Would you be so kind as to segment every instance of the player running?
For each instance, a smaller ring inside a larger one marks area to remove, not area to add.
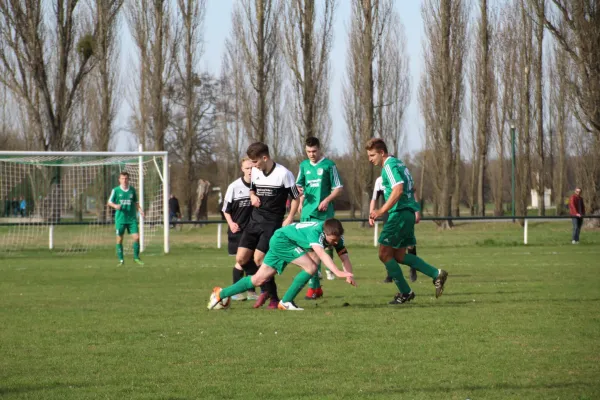
[[[388,154],[387,146],[383,140],[378,138],[372,138],[367,142],[366,147],[369,160],[372,164],[382,167],[381,175],[384,192],[385,204],[379,209],[373,210],[370,214],[370,219],[374,221],[388,212],[389,216],[379,238],[379,258],[383,263],[400,291],[389,304],[402,304],[410,301],[416,297],[405,279],[398,263],[402,263],[421,272],[432,278],[436,291],[436,297],[442,296],[448,273],[443,270],[435,268],[417,256],[405,253],[407,247],[416,245],[416,239],[414,233],[414,225],[418,222],[420,207],[414,197],[414,183],[409,171],[401,161]]]
[[[134,258],[134,262],[140,265],[144,265],[139,256],[140,251],[139,236],[139,231],[137,217],[137,211],[143,218],[144,212],[138,202],[138,198],[135,188],[129,185],[129,173],[125,172],[120,172],[119,179],[120,185],[113,189],[108,201],[108,206],[116,210],[115,217],[115,222],[117,238],[116,248],[120,266],[124,265],[123,248],[123,236],[126,231],[131,234],[134,241],[133,246]]]
[[[246,157],[241,160],[241,169],[243,176],[234,181],[228,186],[223,203],[222,212],[228,224],[228,254],[231,256],[236,256],[242,234],[249,220],[252,209],[250,198],[250,194],[252,163],[249,158]],[[231,300],[256,300],[258,297],[253,287],[247,293],[245,297],[243,293],[233,296]],[[236,262],[233,268],[233,282],[234,284],[244,276],[244,271],[240,265]],[[259,268],[255,265],[249,267],[254,271]],[[248,262],[253,264],[254,260],[251,258]]]
[[[377,201],[379,198],[384,196],[384,189],[382,183],[382,177],[380,176],[375,181],[373,193],[372,198],[370,202],[370,206],[369,213],[373,212],[376,209]],[[410,272],[409,274],[411,282],[415,282],[417,279],[416,269],[410,267]],[[409,254],[417,255],[416,245],[414,246],[409,246],[407,250]],[[392,278],[388,272],[386,277],[382,283],[389,283],[393,282]],[[388,214],[386,213],[382,218],[384,222],[387,222]],[[374,220],[369,219],[369,223],[372,227],[374,224]],[[416,224],[421,217],[416,217]],[[415,201],[418,202],[418,200],[415,192]],[[419,214],[419,210],[415,214]]]
[[[257,266],[262,264],[265,255],[269,249],[269,242],[275,231],[281,227],[291,224],[299,204],[299,194],[293,174],[285,167],[276,163],[270,158],[268,146],[260,141],[250,145],[247,150],[247,155],[253,166],[251,174],[250,198],[253,208],[248,223],[241,236],[235,261],[243,268],[247,275],[255,275]],[[269,309],[276,309],[279,302],[276,285],[274,279],[264,281],[262,288],[262,292],[254,304],[254,308],[259,308],[270,298]],[[288,196],[292,196],[292,200],[288,217],[284,220]],[[253,256],[254,263],[249,262]]]
[[[318,138],[310,137],[305,140],[305,149],[308,159],[301,162],[296,184],[302,190],[301,205],[301,222],[318,221],[323,221],[334,216],[333,200],[343,192],[343,185],[334,162],[323,156]],[[308,284],[309,288],[304,299],[313,300],[323,296],[319,275],[321,271],[321,266],[319,262],[317,273],[311,278]],[[334,275],[327,269],[327,276],[329,280],[335,279]],[[333,258],[333,249],[327,249],[329,256]]]
[[[243,278],[235,284],[225,288],[215,287],[208,305],[209,310],[213,308],[224,299],[259,285],[273,278],[276,273],[281,275],[289,262],[298,266],[303,269],[294,279],[291,285],[279,303],[277,308],[283,310],[300,311],[304,310],[295,304],[294,299],[317,271],[317,265],[318,259],[338,277],[345,278],[349,284],[356,285],[352,273],[352,265],[345,247],[343,237],[344,230],[340,221],[335,219],[329,219],[323,222],[306,222],[296,223],[282,228],[276,231],[270,241],[269,249],[258,272],[252,276]],[[340,271],[324,249],[329,247],[335,248],[342,262],[344,271]]]

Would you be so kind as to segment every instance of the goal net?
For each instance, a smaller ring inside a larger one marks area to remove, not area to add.
[[[106,206],[112,189],[119,185],[118,178],[122,170],[129,173],[131,185],[136,188],[140,204],[145,212],[145,217],[139,216],[140,246],[142,251],[149,249],[168,252],[168,194],[168,157],[166,152],[142,152],[120,153],[96,152],[0,152],[0,252],[17,252],[46,249],[61,252],[82,252],[98,248],[115,250],[114,210]],[[131,251],[131,240],[124,239],[124,251]]]

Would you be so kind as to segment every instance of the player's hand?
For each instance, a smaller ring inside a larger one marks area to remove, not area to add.
[[[251,194],[251,202],[252,206],[259,208],[261,204],[259,197],[254,194]]]
[[[234,222],[230,225],[230,231],[231,229],[232,233],[236,233],[240,231],[240,228],[238,224]]]
[[[332,271],[337,277],[342,278],[352,278],[353,276],[353,274],[349,272],[337,270],[332,270]]]
[[[116,204],[118,205],[115,205],[114,209],[116,210],[120,210],[121,209],[121,205],[120,204]]]
[[[415,224],[418,224],[420,222],[421,218],[420,212],[418,210],[415,214]]]
[[[369,224],[371,227],[374,226],[374,221],[375,223],[374,218],[373,220],[370,216],[368,221],[369,223]]]
[[[289,217],[285,219],[282,224],[282,227],[289,225],[293,222],[293,218],[294,217],[290,218]]]
[[[347,277],[346,280],[347,283],[352,285],[356,287],[357,286],[355,281],[353,277]]]
[[[379,210],[374,210],[370,213],[369,218],[374,220],[378,219],[381,215],[379,212]]]
[[[325,199],[319,204],[318,209],[320,211],[326,211],[328,207],[329,203],[329,200]]]
[[[140,210],[139,213],[142,217],[145,217],[145,213],[144,212]]]

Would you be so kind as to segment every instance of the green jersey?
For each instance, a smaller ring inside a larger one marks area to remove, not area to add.
[[[415,211],[420,211],[420,206],[418,202],[416,202],[414,195],[414,181],[406,165],[400,160],[390,155],[385,161],[381,173],[384,196],[386,202],[391,195],[393,187],[403,183],[403,190],[402,194],[398,200],[389,211],[390,213],[408,209]]]
[[[314,221],[312,222],[306,222],[294,223],[282,228],[277,231],[286,238],[294,245],[304,250],[311,250],[313,244],[325,248],[330,246],[326,241],[323,231],[323,222]],[[343,236],[335,247],[335,249],[339,254],[345,247]]]
[[[305,160],[301,163],[296,184],[304,189],[304,200],[302,205],[301,220],[308,220],[312,219],[323,220],[333,217],[334,213],[334,207],[332,202],[330,202],[326,211],[318,211],[319,204],[336,189],[343,186],[335,164],[333,161],[323,157],[321,160],[313,164],[309,159]]]
[[[112,191],[109,200],[110,203],[116,204],[121,206],[121,210],[116,210],[115,219],[116,225],[125,224],[137,223],[137,205],[138,201],[137,194],[134,188],[130,185],[126,191],[118,185]]]

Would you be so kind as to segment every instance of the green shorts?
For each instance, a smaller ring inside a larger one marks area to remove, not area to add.
[[[408,209],[390,213],[388,219],[385,223],[379,238],[379,244],[397,249],[416,245],[416,240],[414,232],[415,218],[415,211]]]
[[[117,236],[123,236],[126,230],[129,234],[135,234],[139,233],[138,223],[136,220],[135,222],[127,223],[124,224],[120,223],[116,224],[116,232]]]
[[[276,231],[270,240],[269,245],[269,249],[264,258],[263,263],[276,270],[278,274],[282,274],[285,268],[289,263],[306,254],[307,251],[297,246],[293,243],[285,236],[280,231]]]

